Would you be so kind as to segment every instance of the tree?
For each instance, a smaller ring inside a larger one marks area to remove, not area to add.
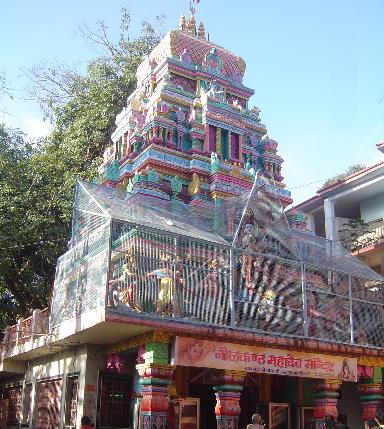
[[[0,102],[2,102],[4,98],[13,98],[12,92],[13,92],[11,88],[8,85],[5,74],[0,69]],[[3,113],[4,113],[4,109],[3,111],[0,107],[0,112]]]
[[[141,36],[130,39],[128,31],[131,16],[123,9],[120,36],[117,42],[110,41],[105,23],[100,23],[96,32],[83,25],[81,33],[101,49],[101,54],[89,63],[85,75],[62,65],[41,64],[26,72],[31,80],[30,93],[41,106],[54,125],[53,131],[44,141],[30,142],[22,132],[1,127],[0,168],[0,313],[2,309],[1,293],[11,299],[17,312],[14,316],[28,316],[33,308],[40,308],[47,305],[58,256],[64,252],[69,239],[74,187],[76,179],[90,179],[96,176],[104,151],[110,144],[110,136],[114,128],[115,117],[126,103],[126,99],[136,87],[136,68],[160,40],[151,25],[144,23]]]
[[[322,189],[335,184],[342,181],[347,177],[366,168],[366,166],[362,164],[354,164],[349,167],[348,168],[345,172],[328,179],[322,186],[320,189]]]
[[[362,245],[361,240],[362,237],[369,232],[369,224],[364,221],[365,220],[359,219],[349,219],[347,223],[343,223],[343,229],[339,230],[339,232],[341,235],[341,242],[344,246],[352,251],[356,250],[360,246]]]
[[[21,131],[8,129],[2,124],[0,130],[0,305],[7,303],[8,308],[13,307],[9,303],[14,303],[13,308],[23,315],[29,314],[32,309],[44,306],[47,302],[47,296],[54,272],[54,263],[58,251],[62,249],[67,232],[67,228],[60,219],[60,213],[55,204],[53,187],[47,185],[50,179],[38,170],[40,148],[37,143],[33,145]],[[4,313],[4,307],[0,308]]]

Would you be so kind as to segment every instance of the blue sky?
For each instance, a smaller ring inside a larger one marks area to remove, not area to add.
[[[296,203],[313,195],[323,179],[338,174],[354,163],[370,164],[382,160],[383,156],[375,149],[375,144],[384,138],[384,102],[380,101],[384,94],[384,54],[384,28],[382,24],[384,5],[383,0],[237,0],[201,0],[197,8],[197,20],[202,19],[212,41],[242,56],[248,64],[244,84],[256,90],[251,102],[262,109],[261,116],[269,131],[269,136],[279,141],[279,152],[285,160],[283,171],[287,185],[292,191]],[[2,100],[0,108],[8,113],[0,115],[0,120],[10,125],[19,127],[35,136],[47,132],[50,126],[42,121],[43,115],[34,103],[21,99],[26,83],[21,70],[43,61],[57,60],[81,66],[95,54],[77,32],[79,25],[84,22],[91,26],[100,20],[105,20],[113,36],[118,34],[120,10],[123,5],[129,8],[133,18],[133,33],[138,33],[140,22],[146,19],[152,21],[157,15],[165,14],[164,30],[175,28],[181,13],[188,11],[188,0],[132,0],[128,1],[84,0],[16,0],[2,2],[0,37],[1,55],[0,68],[6,75],[9,84],[19,91],[14,100]],[[312,185],[307,183],[321,181]]]

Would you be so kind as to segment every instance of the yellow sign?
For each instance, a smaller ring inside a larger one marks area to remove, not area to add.
[[[176,337],[174,360],[174,365],[212,368],[290,376],[325,379],[336,379],[342,381],[357,381],[357,358],[289,351],[228,343],[180,337]]]

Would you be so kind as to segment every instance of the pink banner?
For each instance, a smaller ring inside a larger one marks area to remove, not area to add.
[[[174,365],[224,369],[250,372],[324,379],[336,379],[357,382],[357,359],[353,358],[274,349],[204,340],[180,337],[176,337],[174,360]]]

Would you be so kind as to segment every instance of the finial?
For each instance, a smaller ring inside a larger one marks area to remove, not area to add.
[[[196,24],[195,20],[194,15],[191,15],[189,19],[188,18],[187,27],[187,32],[193,35],[196,35]]]
[[[205,30],[204,26],[202,22],[200,22],[198,29],[198,36],[201,38],[205,39]]]
[[[181,15],[180,19],[179,20],[179,29],[183,31],[187,30],[186,29],[186,20],[184,15]]]
[[[193,7],[193,3],[197,4],[201,1],[199,0],[190,0],[189,2],[189,6],[190,14],[193,15],[194,15],[196,11],[195,7]]]

